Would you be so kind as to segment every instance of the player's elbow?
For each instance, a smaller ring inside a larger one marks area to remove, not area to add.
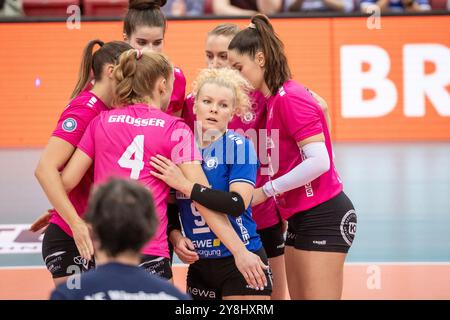
[[[236,192],[232,192],[231,202],[230,203],[227,209],[227,213],[235,218],[237,218],[243,214],[246,210],[246,209],[250,204],[250,200],[247,206],[244,200],[240,194]]]
[[[63,173],[61,176],[61,180],[63,187],[67,194],[68,193],[70,192],[78,185],[79,181],[75,179],[71,179],[66,176]]]
[[[304,153],[306,157],[309,162],[310,171],[312,175],[317,177],[330,170],[331,164],[330,156],[327,149],[326,145],[324,141],[320,142],[309,143],[303,147]]]
[[[42,182],[45,177],[47,170],[45,163],[44,163],[41,161],[39,161],[39,162],[35,169],[34,174],[39,183],[43,183]]]
[[[40,181],[42,176],[42,169],[40,165],[38,164],[36,168],[35,167],[34,175],[37,180]]]
[[[234,208],[230,210],[227,211],[228,214],[233,217],[236,218],[240,217],[246,210],[244,206],[240,207],[242,208]]]

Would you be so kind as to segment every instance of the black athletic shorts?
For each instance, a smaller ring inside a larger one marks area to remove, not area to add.
[[[303,211],[295,214],[288,219],[288,228],[286,240],[286,246],[293,246],[297,249],[311,251],[338,252],[347,253],[352,244],[354,237],[356,233],[357,217],[352,203],[345,193],[342,192],[333,198],[321,204],[306,211]]]
[[[187,276],[187,292],[191,295],[194,300],[219,300],[226,296],[247,295],[252,295],[270,296],[272,292],[272,277],[270,269],[265,272],[268,285],[262,290],[257,290],[249,288],[248,284],[243,276],[237,268],[235,264],[234,257],[230,256],[225,258],[201,259],[190,265],[189,266]],[[254,253],[260,257],[264,264],[268,265],[267,257],[263,248]]]
[[[141,255],[141,262],[139,267],[147,271],[148,273],[153,274],[165,279],[170,280],[173,276],[171,267],[171,263],[169,258],[155,256],[149,255]]]
[[[280,256],[284,254],[285,242],[284,236],[282,232],[282,222],[280,221],[279,223],[273,226],[267,228],[261,229],[256,230],[260,236],[263,246],[266,252],[268,258],[272,258]]]
[[[85,272],[96,267],[94,257],[89,261],[81,257],[75,243],[74,239],[68,235],[58,226],[56,224],[50,223],[45,232],[42,247],[42,256],[47,268],[51,273],[53,278],[58,278],[70,276],[76,273]]]

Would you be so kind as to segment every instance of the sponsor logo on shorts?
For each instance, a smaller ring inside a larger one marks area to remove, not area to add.
[[[67,252],[65,251],[60,251],[53,253],[44,258],[44,262],[47,264],[51,263],[57,259],[61,260],[61,257],[59,257]],[[52,260],[47,260],[50,258],[52,258]]]
[[[291,240],[295,240],[296,238],[296,234],[292,233],[288,231],[287,230],[286,237],[287,239]]]
[[[75,256],[73,260],[75,264],[81,266],[86,270],[89,268],[89,260],[86,259],[80,256]]]
[[[285,243],[283,242],[284,243],[280,244],[275,248],[280,249],[281,249],[285,247]]]
[[[165,273],[165,269],[166,261],[164,257],[159,257],[152,260],[149,260],[142,263],[138,266],[140,267],[147,271],[148,273],[157,275],[163,277]]]
[[[67,132],[73,132],[77,127],[77,123],[75,119],[71,118],[66,118],[68,119],[65,119],[62,125],[63,130]]]
[[[53,260],[48,264],[47,265],[47,269],[52,275],[60,270],[61,270],[61,265],[55,263],[59,262],[63,259],[59,258],[55,258],[57,259]]]
[[[214,291],[205,289],[201,289],[192,287],[188,287],[187,290],[187,292],[194,296],[207,298],[214,299],[216,298],[216,294]]]
[[[357,218],[355,210],[352,209],[347,212],[342,219],[341,222],[340,228],[341,234],[345,242],[350,246],[351,246],[355,236],[356,232]]]
[[[313,244],[318,245],[326,245],[327,241],[325,240],[313,240]]]
[[[60,270],[62,261],[63,260],[62,255],[66,253],[66,251],[59,251],[54,253],[53,253],[45,257],[44,261],[50,273],[52,273],[52,274]]]

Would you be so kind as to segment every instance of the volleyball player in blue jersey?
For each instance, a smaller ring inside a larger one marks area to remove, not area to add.
[[[266,267],[266,286],[256,288],[248,286],[246,276],[240,273],[235,263],[232,248],[227,248],[210,229],[195,207],[195,203],[217,211],[226,212],[230,222],[248,250],[258,255],[263,263],[267,265],[267,257],[256,229],[256,224],[251,216],[251,202],[258,166],[258,161],[253,144],[245,138],[226,128],[235,114],[244,114],[249,105],[249,99],[245,89],[249,84],[237,72],[229,69],[204,69],[198,77],[194,91],[196,98],[194,110],[202,128],[197,138],[197,142],[202,151],[203,161],[202,166],[211,187],[195,184],[186,179],[178,168],[166,158],[159,156],[153,159],[152,164],[157,171],[152,173],[177,190],[177,198],[180,209],[180,216],[185,237],[178,230],[173,231],[171,237],[177,253],[182,251],[181,256],[188,257],[189,268],[187,278],[187,291],[196,299],[270,299],[272,286],[270,272]]]

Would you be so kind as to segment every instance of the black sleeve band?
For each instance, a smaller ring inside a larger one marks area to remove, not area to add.
[[[190,198],[194,201],[207,208],[216,211],[230,215],[234,217],[238,217],[244,213],[246,209],[243,199],[239,193],[233,192],[228,192],[209,188],[196,183],[193,188]]]

